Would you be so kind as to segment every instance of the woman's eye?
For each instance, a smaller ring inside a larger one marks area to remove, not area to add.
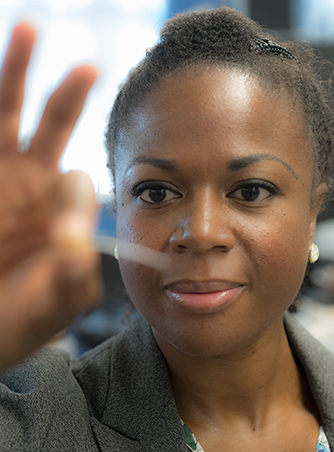
[[[165,202],[179,197],[178,193],[177,193],[170,189],[165,186],[152,185],[148,186],[148,184],[144,184],[140,185],[134,190],[134,195],[139,198],[144,202],[154,204]]]
[[[274,194],[278,193],[278,189],[274,185],[270,183],[265,181],[260,182],[254,183],[256,182],[244,184],[232,192],[228,197],[235,198],[239,199],[243,201],[254,202],[259,202],[271,197]]]

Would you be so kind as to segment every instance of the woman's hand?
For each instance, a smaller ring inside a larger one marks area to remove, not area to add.
[[[62,176],[57,170],[58,161],[69,138],[83,107],[88,92],[96,78],[96,70],[90,66],[83,66],[73,70],[49,99],[37,131],[31,142],[28,151],[19,153],[18,133],[24,93],[25,77],[36,33],[30,24],[22,23],[14,29],[0,75],[0,302],[0,371],[18,362],[71,322],[79,312],[90,308],[99,298],[101,291],[98,256],[91,241],[97,210],[93,185],[86,174],[75,171]]]

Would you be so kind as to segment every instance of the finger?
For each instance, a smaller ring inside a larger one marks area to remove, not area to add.
[[[21,23],[14,28],[10,42],[1,71],[0,78],[0,155],[17,150],[17,138],[19,129],[21,112],[24,96],[25,78],[35,38],[35,31],[31,24],[27,23]]]
[[[69,210],[84,213],[90,216],[96,212],[98,205],[96,200],[94,184],[88,174],[83,171],[77,171],[70,171],[58,178],[54,185],[49,187],[52,191],[54,208],[55,212]]]
[[[97,76],[96,70],[91,66],[82,66],[73,70],[66,78],[57,90],[51,96],[46,107],[39,126],[30,148],[29,155],[37,158],[40,162],[49,167],[56,167],[63,151],[83,108],[87,95]]]

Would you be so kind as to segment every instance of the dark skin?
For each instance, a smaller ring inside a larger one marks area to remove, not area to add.
[[[120,258],[122,275],[131,299],[152,326],[155,337],[167,360],[172,387],[180,416],[193,431],[206,452],[219,450],[240,451],[314,451],[319,431],[319,416],[303,373],[294,360],[284,331],[282,315],[295,298],[302,282],[318,214],[326,189],[324,183],[312,189],[313,163],[311,146],[300,111],[293,107],[286,93],[269,96],[252,77],[218,68],[205,69],[198,67],[168,77],[135,113],[118,150],[116,162],[117,228],[119,238],[151,247],[168,255],[172,260],[171,269],[159,272]],[[212,311],[194,312],[167,295],[169,288],[179,280],[194,284],[215,284],[220,281],[241,288],[232,301]]]

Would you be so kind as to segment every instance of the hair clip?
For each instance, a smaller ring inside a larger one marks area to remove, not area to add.
[[[257,53],[263,53],[267,52],[272,53],[277,55],[281,55],[286,58],[291,59],[292,59],[298,62],[297,58],[289,51],[284,47],[276,43],[265,38],[254,38],[255,44],[251,44],[249,48],[250,51],[253,51]]]
[[[150,47],[152,48],[147,48],[145,51],[145,56],[148,57],[152,54],[152,49],[154,48]]]

